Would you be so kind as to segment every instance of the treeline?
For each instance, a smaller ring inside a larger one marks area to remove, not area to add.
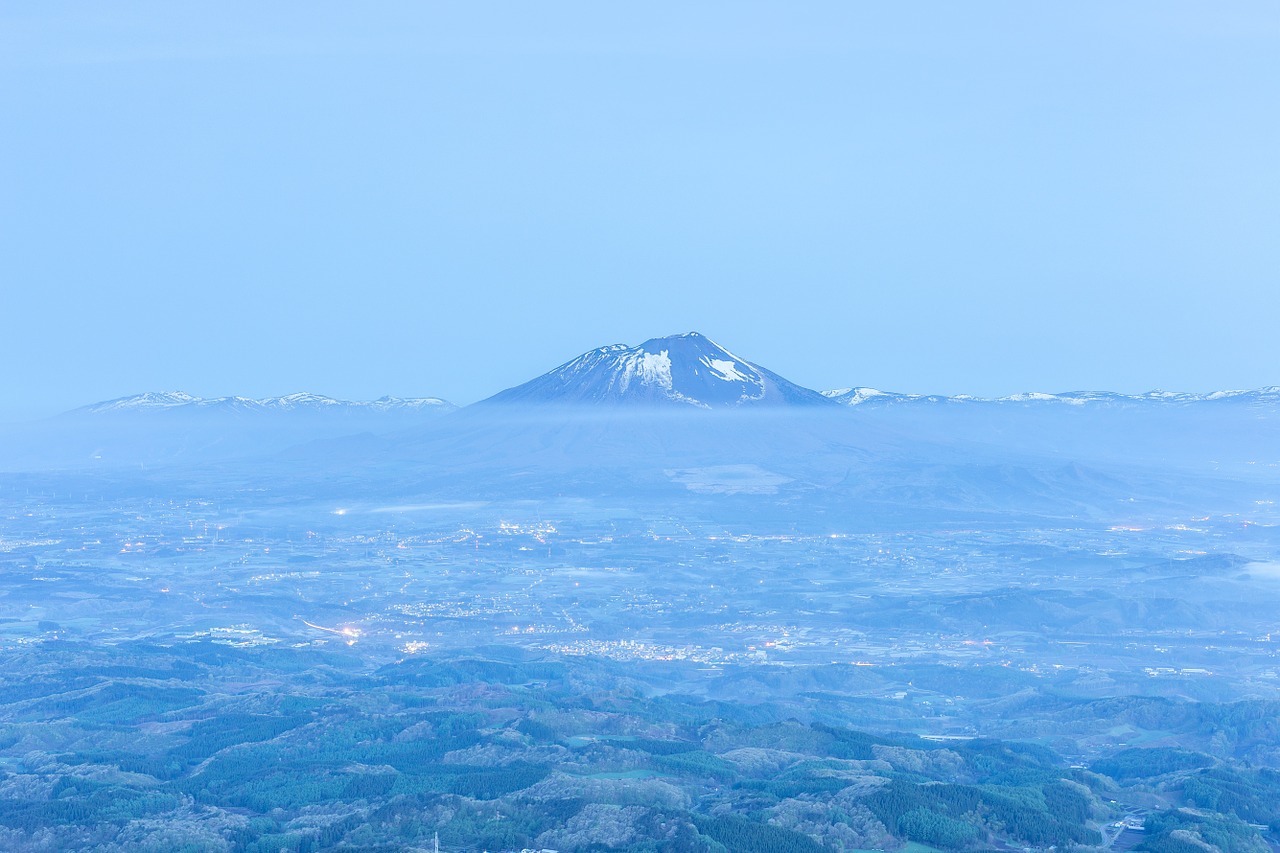
[[[1205,810],[1231,815],[1250,823],[1268,825],[1272,832],[1280,834],[1280,772],[1265,768],[1259,769],[1221,766],[1204,771],[1186,779],[1183,784],[1183,794],[1189,804]]]
[[[718,842],[734,853],[823,853],[826,849],[805,835],[733,815],[713,817],[695,817],[694,822],[699,832]]]
[[[268,741],[311,720],[308,715],[292,715],[282,716],[232,712],[196,722],[188,731],[188,740],[180,746],[164,752],[86,752],[78,754],[77,759],[99,763],[114,763],[123,771],[146,774],[161,780],[174,780],[219,751],[231,747]]]
[[[6,804],[0,811],[0,825],[28,832],[34,832],[51,826],[117,824],[171,811],[179,806],[181,800],[176,794],[152,790],[143,791],[122,786],[63,776],[54,784],[48,799]]]
[[[74,695],[63,694],[46,698],[22,710],[22,718],[43,718],[74,717],[79,724],[112,724],[152,719],[169,712],[190,707],[203,700],[203,690],[187,687],[167,687],[125,682],[105,682],[101,687]]]
[[[261,811],[343,799],[347,790],[366,798],[385,786],[387,794],[434,792],[455,793],[488,799],[526,787],[546,775],[547,768],[520,764],[507,768],[468,768],[439,763],[446,753],[474,746],[483,738],[477,727],[482,718],[472,713],[429,713],[413,719],[434,724],[425,736],[396,739],[406,725],[405,719],[375,720],[366,719],[332,720],[306,737],[247,745],[217,753],[198,774],[178,780],[173,787],[209,804],[249,808]],[[344,769],[355,766],[386,767],[394,771],[391,783],[366,779],[355,780]],[[287,724],[253,718],[250,722],[261,735]],[[226,734],[216,726],[209,734],[212,746],[221,743]]]
[[[1210,816],[1194,814],[1183,810],[1167,810],[1153,813],[1145,819],[1145,840],[1133,849],[1148,853],[1203,853],[1207,844],[1225,853],[1270,853],[1270,847],[1254,828],[1233,816],[1216,815]]]
[[[27,833],[67,830],[67,850],[89,837],[106,846],[136,830],[139,817],[180,837],[185,820],[196,835],[217,815],[221,838],[236,850],[400,849],[427,845],[437,830],[445,846],[495,850],[550,847],[623,851],[814,851],[858,837],[874,847],[908,840],[952,850],[1006,845],[1069,848],[1101,841],[1088,827],[1099,804],[1089,791],[1095,774],[1067,768],[1059,755],[1042,746],[981,739],[940,743],[906,735],[882,735],[788,718],[786,708],[667,694],[649,697],[608,673],[606,665],[501,660],[417,658],[371,671],[351,669],[350,660],[287,649],[248,650],[193,643],[192,662],[177,666],[158,654],[83,667],[82,695],[54,692],[50,683],[13,681],[4,687],[17,701],[0,733],[12,777],[1,771],[0,826]],[[1280,821],[1280,774],[1185,750],[1138,748],[1100,760],[1092,768],[1127,783],[1176,772],[1186,805],[1206,811],[1207,818],[1171,817],[1147,834],[1151,853],[1204,853],[1200,843],[1217,845],[1227,853],[1262,853],[1248,824]],[[1177,702],[1109,699],[1108,712],[1187,725],[1225,726],[1249,738],[1271,730],[1265,702],[1194,711]],[[237,692],[226,684],[251,684],[268,670],[282,686]],[[594,835],[600,814],[616,824],[608,845]],[[173,678],[168,684],[101,680],[145,675]],[[49,720],[72,737],[54,742]]]
[[[1208,767],[1215,762],[1211,757],[1187,750],[1167,747],[1125,749],[1108,758],[1094,762],[1090,769],[1097,773],[1108,776],[1121,782],[1158,776],[1174,772],[1192,770]]]
[[[990,833],[1004,834],[1033,846],[1095,845],[1101,842],[1100,834],[1085,825],[1091,814],[1091,801],[1086,794],[1062,782],[1035,787],[1006,787],[951,784],[922,784],[896,779],[862,800],[881,822],[903,838],[953,850]]]
[[[1205,737],[1220,734],[1237,754],[1253,745],[1273,745],[1280,741],[1280,700],[1247,700],[1229,703],[1193,702],[1157,697],[1136,697],[1132,696],[1094,700],[1070,705],[1045,716],[1065,720],[1085,721],[1093,725],[1106,721],[1131,724],[1139,728],[1154,731],[1171,731]]]

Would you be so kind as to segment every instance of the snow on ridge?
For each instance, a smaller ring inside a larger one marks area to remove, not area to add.
[[[875,389],[858,387],[829,390],[821,392],[826,397],[844,405],[855,406],[870,402],[887,403],[932,402],[1002,404],[1058,404],[1074,406],[1140,403],[1176,405],[1223,401],[1269,401],[1280,402],[1280,386],[1270,386],[1255,390],[1227,390],[1202,394],[1156,390],[1139,394],[1123,394],[1111,392],[1066,392],[1055,394],[1040,392],[1027,392],[991,398],[968,395],[914,395],[879,391]]]
[[[1040,392],[1024,392],[1022,393],[996,398],[998,402],[1009,402],[1056,401],[1061,399],[1056,395]]]
[[[942,398],[929,398],[922,395],[911,395],[888,392],[869,387],[850,387],[841,389],[830,390],[821,392],[823,396],[841,405],[856,406],[874,402],[886,404],[891,403],[912,402],[922,400],[934,400]]]
[[[371,401],[346,401],[320,395],[302,392],[274,397],[257,399],[239,396],[203,398],[180,392],[146,392],[137,395],[90,405],[76,410],[96,414],[100,413],[186,409],[260,411],[331,410],[364,410],[375,411],[453,409],[453,405],[439,398],[399,398],[387,396]]]
[[[441,398],[434,397],[416,398],[404,398],[385,396],[376,400],[355,405],[366,405],[376,410],[413,409],[453,408],[451,404]]]
[[[94,412],[157,409],[165,409],[188,405],[200,402],[201,398],[179,391],[170,392],[147,392],[129,397],[119,398],[90,405],[85,408]]]
[[[333,398],[322,395],[304,392],[299,392],[274,398],[267,398],[273,402],[277,402],[283,404],[293,404],[316,403],[324,405],[328,405],[340,402]]]

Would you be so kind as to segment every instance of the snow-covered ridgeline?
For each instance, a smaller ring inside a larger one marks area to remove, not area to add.
[[[849,406],[915,403],[946,404],[950,403],[989,404],[997,403],[1028,404],[1048,403],[1078,406],[1091,405],[1152,403],[1161,404],[1189,404],[1211,402],[1226,402],[1280,404],[1280,385],[1254,390],[1229,390],[1200,394],[1181,392],[1153,391],[1142,394],[1130,395],[1107,392],[1069,392],[1053,394],[1040,392],[1030,392],[993,398],[985,398],[966,395],[916,395],[887,392],[867,387],[846,388],[824,391],[823,396],[840,404]]]
[[[345,401],[321,395],[302,393],[259,399],[236,396],[203,398],[180,392],[148,392],[94,404],[76,410],[89,414],[188,409],[254,412],[321,411],[355,410],[364,411],[448,411],[457,407],[439,398],[399,398],[387,396],[371,401]]]

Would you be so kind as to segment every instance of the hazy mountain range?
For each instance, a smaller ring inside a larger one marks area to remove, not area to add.
[[[880,393],[866,388],[817,394],[694,334],[595,349],[530,381],[459,410],[435,398],[350,403],[306,394],[260,400],[153,393],[92,405],[0,438],[0,493],[8,501],[0,543],[0,658],[16,676],[0,680],[8,801],[0,833],[93,820],[160,827],[169,850],[172,824],[205,833],[213,807],[237,810],[218,826],[287,829],[252,849],[299,848],[297,827],[353,827],[368,814],[396,814],[425,828],[459,813],[452,849],[474,848],[481,807],[524,828],[534,819],[606,826],[650,801],[791,817],[797,827],[871,827],[823,847],[801,832],[739,844],[673,846],[667,804],[649,823],[665,848],[536,837],[565,850],[728,849],[745,853],[892,848],[869,803],[970,832],[918,850],[1050,850],[1064,791],[1090,792],[1072,812],[1077,830],[1121,816],[1120,802],[1186,802],[1189,779],[1218,779],[1253,798],[1246,816],[1266,827],[1278,788],[1276,629],[1280,585],[1280,408],[1275,390],[1207,395],[1030,394],[989,401]],[[1226,825],[1250,843],[1150,848],[1178,853],[1266,853],[1259,831],[1234,815]],[[343,830],[354,847],[404,848],[402,831]],[[988,804],[1002,804],[1022,828],[1010,836]],[[1250,775],[1217,776],[1236,755]],[[486,850],[546,849],[510,843],[501,835]],[[888,735],[840,735],[856,722]],[[902,837],[916,825],[885,816]]]
[[[375,483],[402,477],[406,488],[437,488],[464,496],[478,490],[499,494],[516,487],[528,494],[669,489],[735,493],[805,491],[804,502],[818,495],[893,495],[893,500],[1030,507],[1120,500],[1134,491],[1132,472],[1180,470],[1210,476],[1274,477],[1280,465],[1280,389],[1127,395],[1107,393],[1023,394],[995,399],[898,394],[861,387],[819,393],[795,383],[695,332],[592,350],[518,386],[461,409],[436,397],[351,402],[307,393],[260,399],[241,397],[201,398],[178,392],[145,394],[97,403],[36,423],[0,428],[0,471],[23,471],[246,464],[254,470],[280,462],[327,477],[343,470]]]
[[[147,392],[140,394],[92,404],[76,410],[69,414],[100,414],[118,412],[201,410],[213,412],[262,413],[295,412],[425,412],[442,413],[454,410],[456,406],[438,398],[396,398],[387,396],[371,401],[346,401],[309,393],[298,393],[277,397],[257,399],[236,396],[212,398],[200,398],[181,392]]]
[[[1231,390],[1200,394],[1158,391],[1135,395],[1090,391],[1058,393],[1023,393],[997,398],[894,393],[863,386],[818,392],[804,387],[733,353],[696,331],[681,335],[651,339],[637,346],[618,344],[597,348],[527,382],[491,396],[477,405],[608,405],[726,409],[750,407],[829,407],[835,404],[854,407],[953,404],[1056,404],[1077,406],[1182,405],[1212,403],[1275,405],[1280,403],[1280,386],[1254,390]],[[343,413],[444,414],[458,407],[439,398],[382,398],[371,401],[344,401],[305,392],[264,399],[237,397],[201,398],[180,392],[148,393],[87,405],[68,414],[95,414],[152,411],[263,413]]]

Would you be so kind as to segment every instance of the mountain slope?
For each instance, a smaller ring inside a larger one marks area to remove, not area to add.
[[[637,346],[614,345],[592,350],[535,379],[488,398],[481,404],[531,404],[676,406],[709,409],[788,406],[832,406],[831,402],[815,391],[799,386],[768,370],[735,355],[699,333],[651,339]]]

